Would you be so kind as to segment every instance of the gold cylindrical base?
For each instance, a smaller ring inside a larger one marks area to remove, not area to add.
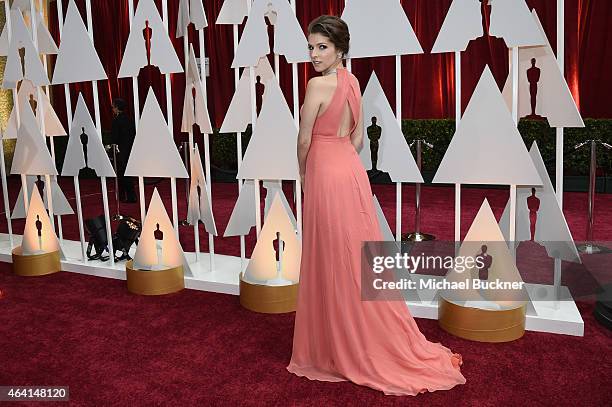
[[[47,253],[28,255],[23,255],[21,245],[12,250],[12,260],[14,273],[21,276],[39,276],[46,275],[58,272],[61,270],[60,257],[60,252],[56,251]]]
[[[271,286],[251,283],[243,280],[243,272],[240,275],[240,304],[245,308],[255,312],[272,314],[292,312],[296,310],[297,304],[297,298],[299,283],[285,286]]]
[[[133,261],[131,260],[126,263],[126,273],[127,287],[130,292],[141,295],[162,295],[177,292],[184,289],[184,275],[182,266],[161,270],[138,270],[133,268]]]
[[[461,306],[440,298],[438,312],[438,319],[440,327],[446,331],[456,336],[473,341],[497,343],[498,342],[508,342],[521,338],[525,331],[526,306],[524,305],[514,309],[494,310],[487,310]]]

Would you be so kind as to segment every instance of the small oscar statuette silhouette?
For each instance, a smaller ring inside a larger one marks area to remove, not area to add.
[[[18,49],[22,71],[22,77],[25,78],[26,76],[26,66],[25,53],[26,51],[24,47],[22,47]]]
[[[156,229],[154,231],[154,237],[156,245],[157,259],[157,264],[155,268],[156,269],[163,269],[163,240],[164,236],[163,231],[160,230],[160,226],[158,222],[156,225]]]
[[[202,194],[201,187],[199,181],[196,187],[198,198],[198,217],[200,220],[203,219],[202,215],[201,198],[201,192]]]
[[[529,212],[530,227],[531,241],[534,241],[536,232],[537,217],[537,213],[540,207],[540,199],[536,195],[536,187],[531,189],[532,194],[527,198],[527,205]]]
[[[80,136],[80,141],[81,141],[84,158],[85,164],[85,168],[89,168],[88,165],[88,148],[87,150],[88,142],[88,136],[85,132],[83,126],[82,128],[82,132]]]
[[[371,125],[367,127],[367,135],[370,141],[370,150],[372,166],[371,172],[378,173],[379,171],[377,167],[378,154],[379,150],[379,141],[381,137],[382,133],[382,129],[377,123],[377,118],[372,116],[371,121]]]
[[[37,230],[38,241],[39,245],[39,251],[42,252],[43,252],[42,233],[42,228],[43,226],[41,221],[40,220],[39,215],[36,215],[36,219],[35,226]]]
[[[153,31],[149,26],[149,20],[145,20],[145,27],[142,32],[143,32],[143,38],[144,38],[147,57],[147,63],[148,67],[150,65],[151,55],[151,47],[152,31]]]
[[[541,75],[541,70],[536,65],[536,58],[531,58],[531,66],[526,72],[529,85],[530,97],[530,101],[531,113],[527,117],[528,119],[535,120],[544,120],[544,118],[536,113],[538,86]]]

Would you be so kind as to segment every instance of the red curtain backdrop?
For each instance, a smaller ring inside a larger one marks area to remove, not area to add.
[[[608,77],[612,72],[612,30],[608,30],[612,15],[612,2],[608,0],[565,0],[565,77],[584,118],[612,118],[612,106],[608,98],[612,93],[612,82]],[[402,56],[402,117],[407,118],[453,118],[455,114],[454,89],[454,56],[450,54],[429,54],[452,0],[405,0],[401,1],[426,54]],[[95,45],[109,78],[99,83],[102,127],[109,130],[111,121],[110,103],[113,97],[124,97],[132,107],[132,78],[117,79],[117,75],[129,33],[128,12],[128,0],[93,1],[93,24]],[[205,31],[205,53],[210,59],[210,75],[207,82],[209,109],[213,126],[220,127],[234,91],[234,75],[231,65],[234,50],[232,26],[214,24],[222,6],[223,0],[204,0],[209,26]],[[462,53],[462,105],[464,110],[486,63],[490,66],[498,83],[502,87],[508,74],[508,51],[502,39],[481,38],[471,42],[466,51]],[[394,56],[353,60],[353,71],[364,88],[371,73],[375,69],[393,108],[395,104],[395,69]],[[312,19],[322,14],[340,15],[344,7],[344,0],[297,0],[297,17],[304,30]],[[155,67],[141,70],[139,78],[139,96],[142,109],[149,86],[153,88],[164,113],[166,112],[166,92],[163,78]],[[528,7],[536,9],[552,46],[556,51],[556,0],[527,0]],[[179,131],[184,90],[184,73],[171,75],[175,137],[183,138]],[[174,38],[179,0],[168,0],[169,31],[177,54],[184,66],[183,40]],[[281,56],[281,84],[288,102],[292,106],[291,68]],[[70,85],[72,105],[74,109],[78,92],[82,92],[93,114],[91,83]],[[53,99],[56,110],[65,123],[65,103],[63,86],[53,86]],[[316,73],[309,64],[299,64],[300,104],[307,80]],[[52,1],[50,11],[50,29],[58,43],[57,3]],[[191,25],[189,37],[198,56],[199,50],[197,34]],[[83,16],[85,16],[85,0],[75,0]],[[384,28],[379,21],[372,21],[373,33]],[[64,16],[69,1],[63,0]],[[161,0],[156,0],[157,7],[161,11]]]

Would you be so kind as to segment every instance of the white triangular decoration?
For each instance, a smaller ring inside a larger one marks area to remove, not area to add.
[[[236,50],[234,59],[231,68],[251,66],[255,66],[260,58],[270,53],[267,26],[265,20],[265,15],[270,15],[271,20],[274,20],[274,54],[284,55],[288,63],[306,62],[310,61],[306,39],[294,12],[287,0],[254,0],[243,32]]]
[[[140,120],[139,120],[135,138],[125,171],[125,176],[160,177],[188,178],[189,176],[182,161],[179,153],[152,88],[149,88],[148,93]]]
[[[52,84],[61,84],[99,80],[103,80],[107,79],[106,73],[87,31],[80,14],[73,0],[70,0],[62,32],[62,37],[52,79]]]
[[[0,56],[8,56],[9,46],[8,30],[8,26],[6,23],[3,28],[2,32],[0,35]]]
[[[542,35],[532,17],[529,8],[524,0],[493,0],[490,5],[492,5],[490,26],[489,30],[490,34],[499,38],[503,38],[508,48],[541,45],[545,45],[546,39]]]
[[[60,249],[58,240],[40,196],[37,189],[35,187],[32,192],[29,204],[21,247],[23,255],[29,255],[49,253],[57,251]]]
[[[256,123],[255,130],[249,143],[237,175],[238,179],[299,180],[299,172],[296,152],[297,146],[297,128],[278,83],[271,78],[266,84],[261,111]]]
[[[482,254],[482,246],[487,245],[486,254],[490,256],[491,261],[488,271],[487,281],[494,281],[498,279],[502,282],[522,282],[522,279],[488,202],[485,198],[456,256],[466,260],[461,265],[458,261],[454,269],[450,269],[446,276],[447,282],[466,283],[467,289],[453,289],[444,291],[442,295],[446,300],[477,308],[483,308],[498,309],[503,306],[514,307],[524,304],[525,294],[523,290],[476,290],[473,286],[473,279],[479,279],[479,271],[474,261],[478,255]],[[468,268],[467,258],[475,259],[470,262],[473,266]]]
[[[264,206],[264,218],[266,217],[270,209],[274,199],[277,194],[281,200],[281,202],[295,229],[297,229],[297,222],[292,210],[282,188],[282,181],[278,180],[267,180],[263,182],[263,186],[266,190],[266,194]]]
[[[185,275],[191,274],[189,266],[185,259],[184,253],[157,189],[155,188],[147,211],[134,258],[134,268],[141,270],[157,270],[177,267],[183,265],[183,271]],[[162,239],[155,239],[159,236],[158,228],[162,235]]]
[[[380,0],[375,2],[370,0],[352,0],[347,2],[341,17],[349,25],[351,34],[349,58],[354,58],[414,54],[422,54],[423,50],[406,15],[402,6],[398,0]]]
[[[208,26],[205,11],[203,5],[202,0],[179,0],[179,5],[177,25],[176,38],[182,38],[187,32],[187,28],[190,23],[194,23],[196,30],[200,30]]]
[[[186,84],[183,107],[183,112],[181,128],[182,133],[191,131],[194,124],[197,124],[203,134],[211,134],[213,131],[208,112],[206,97],[196,64],[196,60],[192,45],[190,45],[189,62],[187,66]]]
[[[245,180],[243,184],[224,233],[222,237],[240,236],[244,236],[248,235],[251,229],[256,226],[255,193],[254,180]]]
[[[193,225],[200,221],[204,223],[206,231],[212,235],[217,236],[217,231],[211,204],[211,199],[208,193],[207,185],[200,157],[199,149],[196,143],[195,149],[191,157],[191,176],[187,219],[189,224]]]
[[[37,33],[38,49],[40,54],[47,55],[54,55],[59,52],[58,48],[47,27],[44,23],[44,18],[41,12],[40,14],[39,12],[37,28]]]
[[[379,225],[384,241],[395,241],[395,238],[387,221],[381,206],[376,196],[373,194],[373,201],[376,211]]]
[[[220,132],[225,133],[244,132],[252,120],[251,107],[250,73],[250,69],[244,69],[241,76],[221,127]],[[255,71],[255,77],[260,76],[260,83],[265,84],[271,79],[275,77],[267,57],[265,56],[260,59]]]
[[[248,5],[251,0],[225,0],[219,12],[216,22],[216,24],[233,24],[238,25],[243,23],[245,17],[248,15]]]
[[[536,142],[534,141],[530,151],[531,158],[543,181],[543,186],[526,186],[517,188],[516,229],[516,235],[515,240],[518,242],[531,240],[530,202],[533,188],[535,189],[535,198],[531,204],[535,214],[535,232],[534,241],[544,245],[549,256],[567,261],[581,263],[580,258],[570,230],[556,197],[554,189],[543,161]],[[506,238],[509,227],[509,202],[505,208],[500,221],[500,226]]]
[[[563,75],[560,70],[557,61],[550,44],[547,39],[545,46],[519,48],[519,71],[518,114],[520,118],[531,114],[531,92],[528,77],[528,71],[532,66],[531,59],[535,58],[539,76],[536,86],[536,115],[547,117],[550,127],[584,127],[584,123]],[[511,108],[512,98],[512,79],[509,75],[503,90],[503,94],[509,109]],[[546,39],[546,35],[535,10],[532,11],[533,17],[543,37]]]
[[[301,254],[301,243],[287,214],[279,196],[277,194],[274,199],[261,231],[245,272],[245,280],[259,282],[279,279],[278,274],[290,284],[298,282],[299,278]],[[274,242],[277,238],[277,231],[280,235],[280,239],[284,242],[280,265],[280,273],[277,272],[276,252],[274,248]]]
[[[11,11],[11,35],[2,86],[4,88],[16,88],[18,82],[23,79],[28,79],[36,86],[48,85],[50,83],[37,51],[32,41],[30,32],[26,26],[22,14],[18,9]],[[21,58],[19,52],[22,47],[25,51],[24,59],[25,67],[25,75],[24,77]]]
[[[363,95],[364,139],[367,138],[367,127],[371,125],[371,117],[377,117],[377,124],[383,129],[379,141],[378,161],[377,165],[378,169],[387,172],[393,182],[415,182],[422,183],[423,179],[395,116],[390,106],[376,74],[373,71]],[[371,166],[370,142],[367,150],[363,147],[360,153],[363,162],[365,157]]]
[[[87,150],[87,167],[93,169],[98,177],[114,177],[115,173],[105,149],[88,110],[82,95],[79,93],[76,110],[74,116],[71,129],[62,170],[62,176],[78,176],[81,169],[86,168],[85,151],[85,147]]]
[[[433,183],[483,184],[506,185],[541,185],[541,181],[521,137],[488,66],[486,66],[456,131],[433,179]]]
[[[52,105],[46,93],[41,89],[41,93],[43,100],[43,104],[38,103],[38,91],[29,80],[23,80],[18,91],[18,100],[22,110],[25,107],[31,107],[30,102],[31,97],[36,103],[37,117],[43,108],[44,112],[45,136],[63,136],[67,134]],[[14,107],[10,114],[7,125],[7,133],[9,136],[4,138],[16,138],[17,128],[17,119]]]
[[[11,174],[40,175],[57,175],[57,170],[38,126],[34,115],[30,107],[26,107],[20,110],[20,115],[21,125],[18,131],[18,135],[13,158],[11,170]]]
[[[57,182],[56,178],[51,178],[53,212],[55,216],[71,215],[75,213]],[[21,188],[20,190],[11,215],[11,219],[18,219],[25,218],[26,216],[23,199],[23,191]],[[26,177],[26,183],[28,191],[32,191],[37,181],[37,176],[29,176]],[[44,185],[43,188],[42,195],[45,208],[48,208],[48,202],[45,187]],[[41,176],[41,182],[46,183],[45,178]]]
[[[139,0],[135,13],[119,71],[118,78],[129,77],[137,77],[141,68],[148,65],[146,44],[143,32],[146,28],[146,23],[148,20],[148,26],[151,31],[150,64],[158,67],[161,73],[164,74],[183,72],[183,69],[160,16],[157,8],[153,0]]]
[[[31,4],[29,3],[33,0],[14,0],[12,5],[11,10],[21,10],[21,11],[29,13],[31,9]],[[39,1],[35,1],[35,10],[39,10],[38,2]]]
[[[470,41],[483,36],[481,4],[481,0],[453,0],[432,49],[431,53],[440,53],[460,51],[465,51]],[[497,0],[489,2],[492,8],[489,30],[490,34],[504,39],[507,48],[537,45],[543,45],[545,40],[541,36],[537,28],[530,19],[526,18],[529,14],[529,9],[523,0]]]

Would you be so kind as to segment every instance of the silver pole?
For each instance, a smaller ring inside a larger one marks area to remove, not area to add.
[[[594,209],[595,188],[596,178],[596,140],[591,140],[590,145],[591,143],[590,165],[589,180],[588,203],[588,211],[587,234],[587,240],[590,244],[593,240]]]
[[[184,164],[186,168],[190,168],[190,145],[189,141],[183,141],[181,145],[183,152],[183,156]],[[185,197],[187,204],[187,210],[188,212],[189,202],[190,182],[190,178],[185,178]],[[181,226],[185,226],[189,225],[189,223],[186,216],[186,218],[180,221],[179,224]],[[195,176],[189,171],[191,177]]]
[[[119,176],[117,170],[117,158],[118,144],[111,144],[110,146],[112,151],[113,157],[113,165],[116,177],[114,179],[115,186],[116,212],[112,219],[115,221],[120,220],[123,218],[120,212],[119,188],[118,180]]]

